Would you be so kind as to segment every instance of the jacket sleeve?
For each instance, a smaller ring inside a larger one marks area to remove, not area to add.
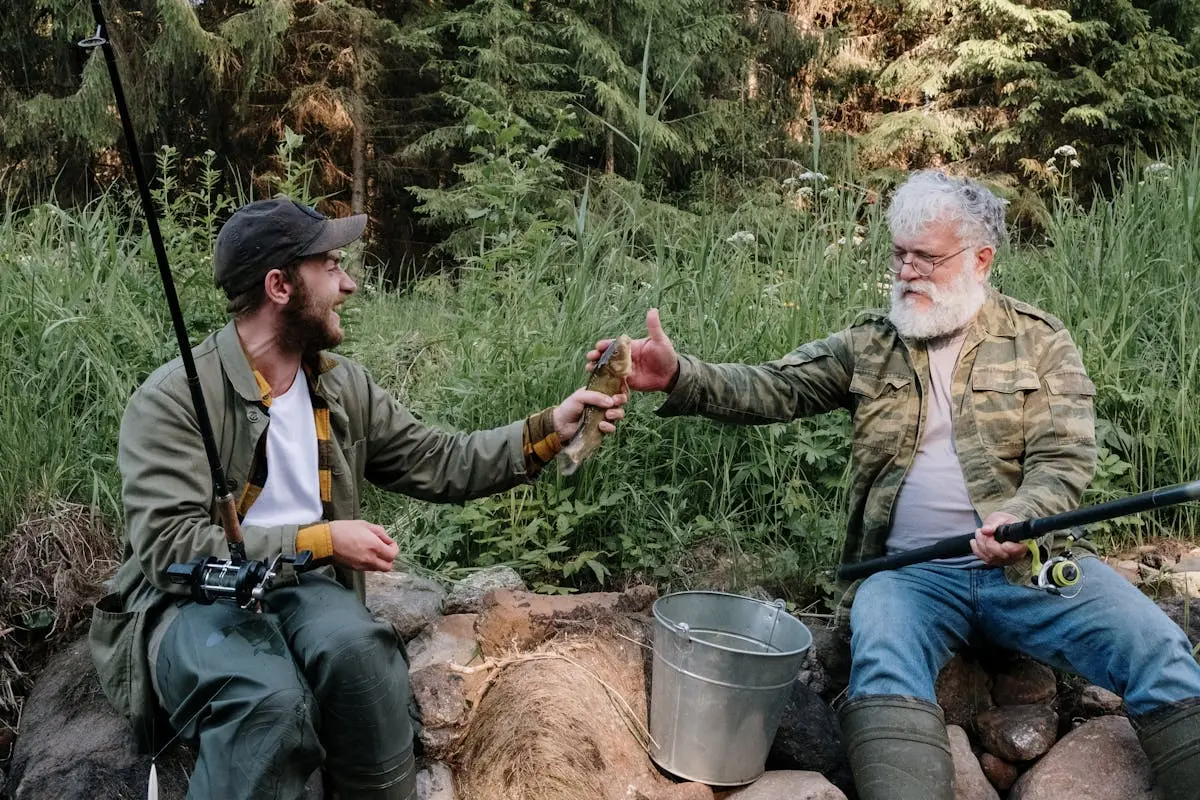
[[[1007,512],[1023,520],[1063,512],[1077,507],[1094,471],[1096,455],[1093,403],[1096,388],[1087,375],[1079,353],[1066,329],[1055,330],[1038,366],[1039,387],[1026,397],[1023,415],[1025,428],[1025,449],[1021,483],[1015,495],[999,505],[996,510]]]
[[[424,424],[365,374],[369,416],[364,477],[379,487],[433,502],[459,502],[505,490],[534,477],[527,472],[523,448],[524,420],[497,428],[469,433],[450,433]]]
[[[143,385],[131,398],[123,415],[118,446],[118,464],[122,479],[122,492],[126,515],[126,530],[131,549],[148,580],[161,591],[186,594],[188,588],[170,583],[165,572],[171,564],[209,555],[227,559],[229,552],[223,529],[211,516],[214,499],[211,473],[189,393],[183,383],[163,382]],[[297,525],[265,527],[246,526],[241,529],[249,559],[267,560],[282,552],[294,555]]]
[[[688,356],[681,356],[679,374],[675,385],[665,402],[655,413],[665,417],[696,413],[718,421],[740,424],[766,424],[791,420],[849,406],[854,359],[850,339],[852,331],[848,330],[801,346],[779,360],[756,366],[740,364],[709,364]]]

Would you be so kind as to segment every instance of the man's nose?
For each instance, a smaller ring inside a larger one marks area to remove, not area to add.
[[[900,262],[900,271],[897,276],[902,280],[907,281],[917,280],[924,277],[915,267],[915,257],[911,254],[905,254],[904,258]]]

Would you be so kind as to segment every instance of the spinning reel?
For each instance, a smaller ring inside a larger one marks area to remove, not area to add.
[[[1027,540],[1027,544],[1032,556],[1032,567],[1031,586],[1070,599],[1078,595],[1082,588],[1083,574],[1076,561],[1070,546],[1075,542],[1075,536],[1069,535],[1063,552],[1051,558],[1045,549],[1032,540]]]

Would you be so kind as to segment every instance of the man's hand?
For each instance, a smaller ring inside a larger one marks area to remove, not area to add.
[[[975,556],[989,566],[1002,567],[1018,562],[1029,552],[1028,548],[1023,542],[998,542],[993,535],[999,526],[1021,521],[1020,519],[1006,512],[993,512],[983,522],[982,526],[975,531],[975,538],[971,542],[971,549]]]
[[[647,337],[631,342],[631,357],[632,371],[626,380],[629,388],[639,391],[668,391],[674,382],[678,368],[678,356],[670,340],[662,328],[657,308],[650,308],[646,316]],[[595,349],[587,353],[588,371],[592,369],[612,340],[598,340]]]
[[[579,388],[555,408],[552,415],[555,430],[562,442],[567,442],[577,431],[586,406],[593,406],[604,409],[604,417],[599,424],[600,431],[607,434],[615,431],[615,421],[622,419],[624,415],[624,409],[620,407],[627,402],[627,395],[622,393],[611,397],[605,393]]]
[[[392,570],[394,560],[398,553],[398,546],[387,534],[383,527],[363,520],[340,520],[330,523],[334,560],[339,564],[358,570],[388,572]]]

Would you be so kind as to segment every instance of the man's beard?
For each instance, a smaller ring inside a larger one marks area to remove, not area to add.
[[[296,282],[294,292],[282,312],[281,326],[276,337],[279,348],[285,352],[299,353],[305,359],[313,359],[322,351],[336,346],[342,339],[342,334],[330,326],[329,315],[333,307],[332,303],[317,307],[302,280]]]
[[[926,278],[913,281],[893,280],[891,309],[888,318],[903,337],[919,341],[930,340],[958,332],[973,319],[986,300],[987,292],[984,285],[975,279],[973,265],[967,263],[948,287],[939,287]],[[932,304],[926,309],[918,309],[914,301],[905,297],[905,291],[913,291],[926,295]]]

